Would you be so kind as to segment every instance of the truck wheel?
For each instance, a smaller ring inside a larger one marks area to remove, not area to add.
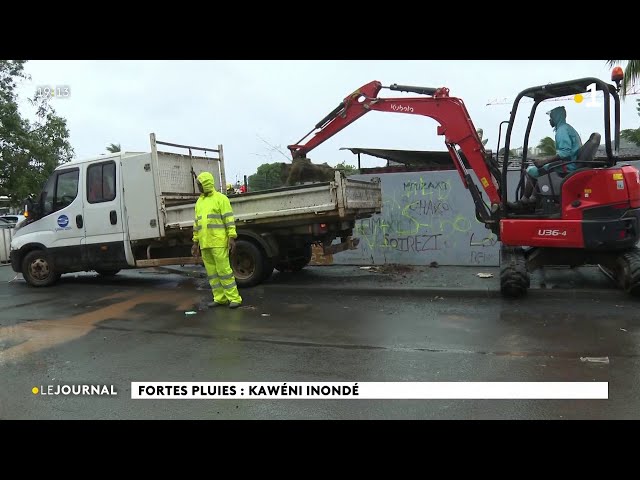
[[[113,270],[95,270],[98,275],[105,277],[111,277],[116,275],[119,273],[120,269],[117,269]]]
[[[310,263],[312,256],[312,245],[308,245],[300,249],[291,250],[287,253],[293,259],[280,262],[275,265],[276,269],[281,272],[296,272],[301,270]]]
[[[265,268],[265,262],[263,253],[254,243],[244,240],[237,240],[235,243],[235,250],[230,259],[237,286],[242,288],[254,286],[262,282],[264,278]]]
[[[35,250],[28,253],[24,258],[22,264],[22,274],[28,284],[34,287],[44,287],[52,285],[60,278],[60,274],[56,273],[52,262],[46,252],[42,250]]]
[[[530,276],[527,268],[526,259],[522,248],[501,247],[500,273],[500,280],[501,292],[504,297],[516,298],[524,296],[530,286]]]

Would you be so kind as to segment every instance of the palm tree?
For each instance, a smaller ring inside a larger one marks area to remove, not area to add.
[[[634,84],[636,80],[640,80],[640,60],[626,60],[627,64],[624,71],[624,77],[622,85],[622,98],[626,98],[627,91],[630,86]],[[607,60],[608,67],[612,67],[619,64],[625,60]]]
[[[555,142],[552,138],[547,136],[540,141],[537,147],[543,155],[548,156],[552,156],[556,154],[556,147]]]
[[[121,151],[121,147],[120,144],[116,144],[112,143],[108,146],[107,146],[106,150],[111,153],[117,153]]]

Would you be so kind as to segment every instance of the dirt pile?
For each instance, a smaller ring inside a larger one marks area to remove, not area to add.
[[[283,163],[281,177],[282,182],[286,186],[290,186],[305,183],[327,182],[334,179],[335,169],[326,163],[320,164],[313,164],[309,158],[295,158],[291,164]]]

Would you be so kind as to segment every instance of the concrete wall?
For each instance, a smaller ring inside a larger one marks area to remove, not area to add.
[[[456,170],[406,173],[391,173],[372,175],[356,175],[351,178],[367,180],[375,176],[381,177],[383,200],[382,213],[371,218],[358,221],[353,235],[361,240],[357,250],[341,252],[328,258],[323,257],[320,249],[315,249],[311,264],[342,264],[361,265],[384,264],[427,265],[434,261],[441,265],[474,266],[498,266],[500,245],[495,235],[476,220],[474,204],[469,191],[465,189]],[[510,171],[508,175],[509,199],[513,199],[519,176],[519,171]],[[626,162],[639,168],[640,162]]]
[[[382,214],[358,221],[353,235],[361,240],[357,250],[342,252],[333,256],[332,263],[361,265],[382,264],[427,265],[434,261],[441,265],[499,265],[499,248],[496,236],[476,220],[473,202],[469,192],[463,186],[456,170],[442,171],[369,175],[357,175],[350,178],[367,180],[375,176],[381,177],[383,200]]]

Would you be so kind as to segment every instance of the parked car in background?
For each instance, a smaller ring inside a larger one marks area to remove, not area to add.
[[[6,214],[4,215],[0,215],[0,222],[2,222],[2,224],[7,223],[13,224],[13,227],[27,218],[23,215],[17,214]]]

